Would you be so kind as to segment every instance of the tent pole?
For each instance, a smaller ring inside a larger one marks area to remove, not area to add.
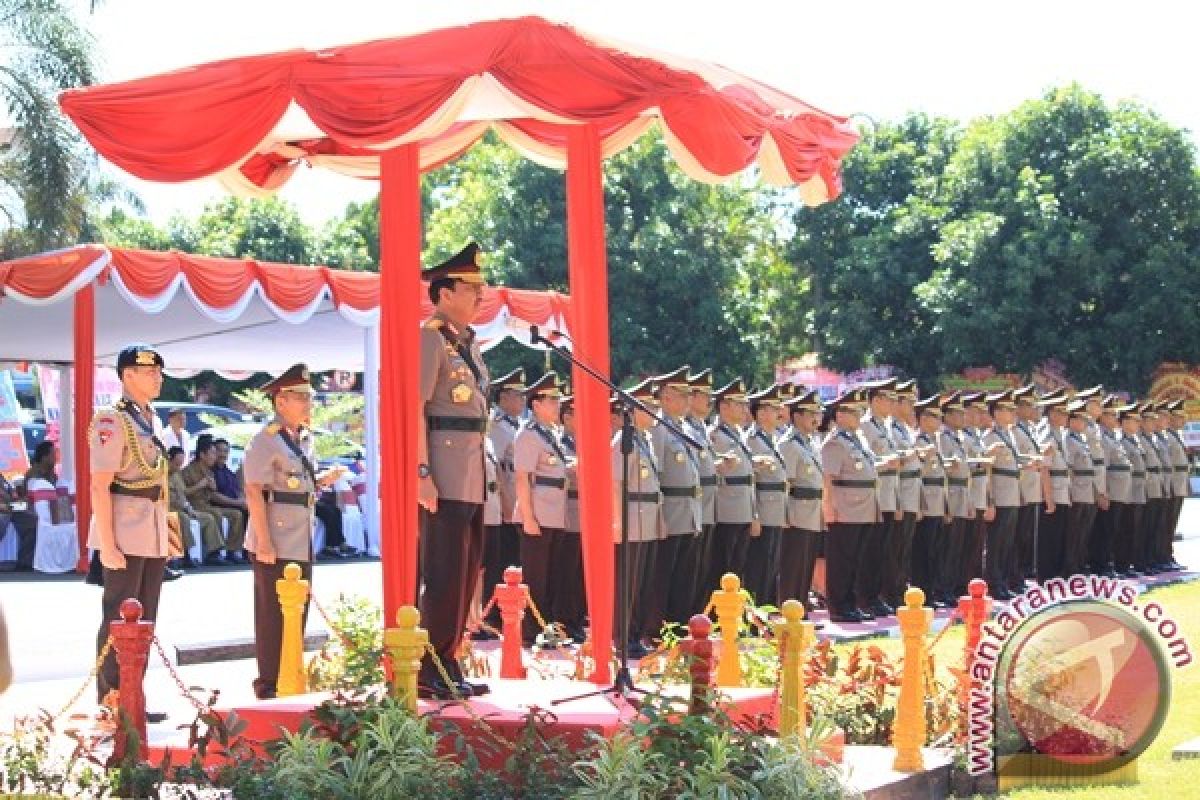
[[[363,387],[365,402],[365,425],[364,436],[365,464],[367,480],[366,489],[366,518],[369,551],[379,547],[381,539],[379,493],[379,417],[380,413],[379,398],[379,325],[372,325],[364,330],[364,370]]]
[[[381,546],[385,624],[392,624],[399,606],[416,603],[418,586],[417,426],[421,416],[418,406],[420,298],[421,214],[419,144],[411,142],[386,151],[381,155],[380,196],[380,373],[379,378]]]
[[[608,298],[601,140],[595,124],[568,125],[566,182],[568,264],[572,312],[571,328],[577,356],[600,373],[610,374]],[[611,682],[612,625],[614,598],[614,552],[612,536],[613,498],[609,437],[610,433],[608,390],[576,367],[572,376],[579,416],[579,457],[580,513],[586,587],[595,670],[590,679],[603,685]]]
[[[73,331],[74,365],[74,426],[75,490],[80,557],[77,566],[79,572],[87,572],[89,560],[86,544],[91,514],[91,484],[89,439],[88,434],[93,413],[95,363],[95,319],[94,286],[90,283],[77,291],[74,297]],[[60,406],[60,417],[64,412],[64,406]]]

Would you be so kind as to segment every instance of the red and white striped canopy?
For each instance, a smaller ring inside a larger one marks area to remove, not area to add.
[[[377,273],[88,245],[0,263],[0,361],[72,362],[72,298],[83,286],[96,286],[96,361],[110,365],[121,347],[133,341],[156,345],[170,369],[181,373],[201,369],[278,372],[302,359],[314,369],[361,370],[364,362],[364,329],[379,321],[380,278]],[[488,287],[474,326],[485,350],[509,336],[525,341],[528,335],[508,325],[513,317],[546,329],[569,331],[569,297],[560,293]],[[422,303],[423,319],[434,310],[426,298]]]
[[[270,194],[290,179],[301,164],[320,166],[354,177],[378,178],[380,152],[404,143],[421,142],[421,168],[428,170],[459,156],[490,128],[527,157],[552,167],[565,167],[566,126],[586,122],[599,125],[604,156],[621,151],[657,122],[680,168],[697,180],[718,182],[755,165],[767,183],[798,186],[802,200],[814,206],[840,193],[840,160],[858,139],[845,118],[825,113],[796,98],[717,65],[607,41],[537,17],[491,21],[318,51],[299,50],[220,61],[143,79],[70,91],[61,96],[62,107],[104,157],[142,179],[176,182],[216,176],[236,194]]]

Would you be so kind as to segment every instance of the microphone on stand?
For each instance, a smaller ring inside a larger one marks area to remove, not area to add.
[[[543,342],[550,345],[554,344],[546,335],[571,342],[570,336],[564,332],[556,329],[542,327],[515,316],[509,316],[505,323],[510,330],[519,331],[527,331],[533,343]]]

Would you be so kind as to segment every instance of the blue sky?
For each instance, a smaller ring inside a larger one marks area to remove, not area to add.
[[[209,0],[199,3],[176,0],[108,0],[84,18],[98,40],[104,80],[124,80],[215,59],[300,46],[317,47],[396,35],[483,19],[534,14],[572,23],[585,31],[719,63],[776,86],[837,114],[864,113],[877,119],[892,119],[914,109],[961,119],[1002,112],[1054,85],[1077,81],[1111,100],[1135,99],[1151,106],[1173,124],[1200,132],[1200,92],[1195,88],[1200,62],[1194,40],[1200,17],[1200,5],[1152,0],[1136,3],[1011,0],[1007,2],[740,2],[595,0],[591,2],[491,0],[286,2],[271,0]],[[311,223],[339,214],[347,202],[372,196],[372,184],[313,171],[291,183],[284,194]],[[145,200],[151,218],[161,223],[177,212],[191,215],[222,192],[214,183],[163,186],[127,179]]]

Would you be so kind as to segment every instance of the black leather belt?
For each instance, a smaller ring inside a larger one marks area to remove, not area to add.
[[[1133,471],[1132,474],[1133,477],[1144,477],[1146,473],[1142,471]]]
[[[454,417],[430,416],[427,419],[429,429],[433,431],[459,431],[485,433],[487,423],[486,419],[470,417]]]
[[[911,479],[920,477],[920,470],[907,470],[899,472],[898,476],[902,479]]]
[[[1083,477],[1094,477],[1096,471],[1089,469],[1084,470],[1073,470],[1072,472],[1074,476]]]
[[[819,488],[803,487],[791,487],[789,490],[789,497],[796,499],[820,499],[823,495],[823,490]]]
[[[630,493],[627,495],[629,503],[658,503],[660,498],[659,493]]]
[[[1069,473],[1068,470],[1057,470],[1051,469],[1048,474],[1052,477],[1068,477]]]
[[[724,478],[724,483],[729,486],[749,486],[753,485],[753,477],[749,475],[745,475],[743,476],[732,476]]]
[[[756,486],[756,490],[762,492],[782,492],[786,491],[787,487],[786,483],[780,482],[773,483],[758,483]]]
[[[1153,474],[1157,474],[1161,472],[1161,467],[1147,467],[1148,472]]]
[[[302,506],[312,506],[315,502],[315,497],[312,493],[306,492],[294,492],[280,491],[269,489],[264,489],[263,492],[264,501],[269,502]]]
[[[718,481],[716,475],[711,475],[707,476],[700,476],[700,486],[716,486]]]
[[[578,490],[574,489],[569,489],[567,493],[568,499],[578,499],[579,495]]]
[[[945,482],[945,478],[936,478],[926,477],[922,479],[922,484],[926,486],[944,486]]]
[[[1019,471],[1017,470],[997,467],[993,467],[992,470],[993,475],[1003,476],[1013,478],[1019,478]]]
[[[126,496],[137,497],[150,500],[156,502],[160,499],[162,487],[158,485],[142,488],[131,488],[114,482],[109,485],[110,493]]]
[[[699,485],[691,487],[661,487],[663,497],[692,498],[698,498],[702,497],[702,489]]]
[[[948,485],[956,487],[967,487],[969,484],[969,480],[965,478],[948,478],[947,481]]]
[[[497,483],[494,481],[492,481],[487,483],[487,491],[490,493],[497,493]]]
[[[1108,471],[1115,472],[1126,472],[1131,471],[1131,465],[1125,465],[1115,464],[1107,467]]]
[[[1104,459],[1093,459],[1092,462],[1093,466],[1102,466],[1106,463]]]
[[[833,485],[844,488],[876,488],[876,481],[873,479],[838,479],[836,478],[832,480]]]
[[[1190,467],[1184,465],[1180,465],[1182,466],[1177,466],[1173,467],[1173,471],[1179,473],[1186,473],[1190,471]]]
[[[558,489],[562,489],[566,487],[566,478],[555,478],[543,476],[534,476],[534,485],[548,487]]]

